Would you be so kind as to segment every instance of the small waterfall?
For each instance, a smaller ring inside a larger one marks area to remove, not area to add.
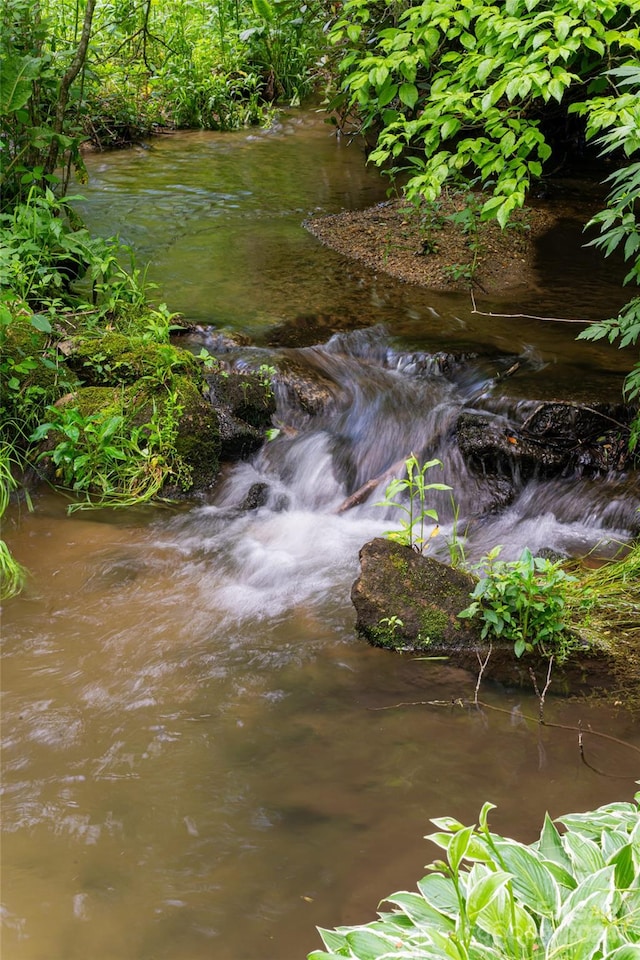
[[[486,474],[471,468],[456,439],[460,415],[490,417],[507,436],[532,414],[536,403],[502,398],[497,377],[514,364],[513,356],[496,359],[401,351],[392,346],[382,328],[335,335],[325,345],[285,350],[267,358],[284,372],[276,380],[278,437],[262,447],[252,461],[234,465],[210,504],[174,521],[196,544],[208,543],[207,556],[216,556],[217,578],[210,602],[233,618],[277,616],[298,605],[345,601],[356,570],[359,547],[369,539],[399,527],[399,511],[378,505],[392,476],[401,476],[404,460],[413,452],[420,462],[438,458],[443,464],[427,473],[427,482],[449,483],[452,492],[432,491],[428,506],[439,511],[440,531],[428,547],[433,555],[447,560],[455,513],[468,560],[477,560],[496,544],[503,544],[503,559],[515,558],[526,545],[535,553],[545,549],[566,555],[611,554],[632,535],[640,495],[635,480],[614,475],[594,479],[587,476],[523,477],[517,465]],[[523,357],[519,363],[533,364],[536,358]],[[237,364],[247,366],[246,354]]]

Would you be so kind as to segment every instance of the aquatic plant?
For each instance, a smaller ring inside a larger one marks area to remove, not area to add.
[[[503,561],[497,560],[502,547],[495,547],[478,565],[483,573],[471,596],[471,603],[457,616],[471,619],[478,618],[482,624],[481,639],[513,642],[515,655],[520,658],[523,653],[537,649],[546,656],[554,655],[557,660],[565,658],[569,650],[569,625],[566,611],[567,587],[575,579],[563,570],[559,562],[554,563],[547,559],[533,556],[527,547],[516,561]]]
[[[405,460],[406,478],[394,478],[386,488],[384,500],[377,502],[377,506],[394,507],[404,515],[400,521],[400,529],[386,532],[385,537],[395,542],[411,547],[419,553],[423,553],[429,541],[438,531],[436,526],[428,536],[424,536],[427,520],[438,524],[438,514],[436,510],[426,505],[429,491],[447,491],[452,488],[447,484],[436,482],[426,483],[426,472],[436,466],[443,467],[442,462],[436,458],[421,465],[413,453]]]
[[[640,650],[640,545],[636,543],[623,551],[622,556],[591,569],[577,568],[574,579],[568,584],[566,599],[567,612],[573,628],[588,642],[606,642],[609,638],[625,637],[627,654]]]
[[[19,593],[22,589],[27,574],[26,570],[15,558],[4,540],[0,538],[0,599],[7,599]],[[13,469],[17,464],[17,458],[14,450],[10,444],[3,442],[0,446],[0,521],[4,515],[9,504],[11,493],[18,485],[13,473]]]
[[[385,898],[379,919],[367,924],[319,930],[326,949],[310,952],[308,960],[475,960],[596,960],[637,960],[640,956],[640,918],[638,880],[640,869],[640,792],[632,802],[609,803],[593,811],[560,816],[561,832],[547,814],[538,840],[529,846],[490,831],[487,818],[494,804],[484,803],[477,825],[467,826],[448,816],[431,820],[438,831],[426,837],[444,851],[445,858],[428,865],[429,874],[418,883],[418,892],[402,891]]]

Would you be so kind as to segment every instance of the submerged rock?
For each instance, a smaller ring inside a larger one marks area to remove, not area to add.
[[[456,422],[456,440],[469,468],[478,475],[517,476],[525,480],[534,477],[545,479],[574,472],[590,475],[626,470],[632,467],[632,458],[628,448],[629,425],[634,415],[634,409],[623,405],[595,404],[589,407],[573,402],[542,402],[520,423],[489,411],[463,411]]]

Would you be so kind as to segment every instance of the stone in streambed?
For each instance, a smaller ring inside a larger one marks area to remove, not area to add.
[[[477,647],[479,633],[466,621],[459,620],[457,615],[467,604],[476,581],[470,575],[415,552],[410,548],[385,539],[377,538],[363,546],[360,552],[361,574],[353,585],[351,597],[357,613],[356,630],[374,645],[402,649],[422,650],[458,648],[464,644]]]

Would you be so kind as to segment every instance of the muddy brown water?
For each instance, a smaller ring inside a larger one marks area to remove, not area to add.
[[[44,490],[36,494],[33,513],[13,506],[2,534],[31,573],[26,591],[3,608],[2,957],[19,960],[299,960],[320,944],[314,926],[367,921],[386,892],[413,888],[435,851],[428,845],[429,818],[448,814],[472,823],[485,799],[498,804],[491,825],[522,840],[534,840],[546,809],[554,816],[633,795],[640,768],[636,754],[622,743],[586,735],[586,765],[577,748],[577,725],[639,746],[637,718],[616,705],[548,698],[545,717],[561,726],[538,729],[536,698],[528,692],[486,686],[480,710],[455,706],[455,699],[473,695],[474,678],[447,665],[373,650],[355,638],[349,594],[360,545],[390,525],[372,505],[338,517],[333,508],[344,493],[334,469],[329,420],[290,444],[281,438],[255,463],[240,466],[217,496],[177,507],[66,515],[66,500]],[[316,114],[296,113],[270,132],[174,135],[145,148],[92,159],[84,211],[91,226],[107,234],[118,231],[153,262],[149,272],[169,306],[196,321],[247,331],[260,345],[275,325],[302,315],[347,313],[385,328],[365,351],[358,334],[335,359],[363,385],[337,411],[342,433],[358,449],[357,409],[363,398],[382,397],[357,463],[409,422],[411,399],[423,391],[445,403],[459,403],[460,385],[415,386],[406,400],[401,376],[410,353],[477,344],[488,357],[514,353],[533,358],[507,388],[514,396],[617,397],[624,363],[615,349],[575,344],[569,327],[473,316],[464,297],[435,296],[374,275],[322,248],[299,225],[308,214],[364,205],[384,199],[384,185],[364,167],[358,149],[336,141]],[[476,534],[475,550],[509,538],[513,551],[537,535],[590,545],[624,535],[587,489],[524,489],[512,513]],[[522,297],[513,313],[577,304],[597,317],[622,295],[605,271],[583,300],[559,270],[554,300],[553,255],[537,290]],[[273,499],[258,511],[240,512],[236,502],[256,478],[270,482]],[[404,357],[404,367],[377,361],[383,344]],[[331,364],[331,350],[313,354],[313,363]],[[402,419],[394,420],[397,396],[405,396]]]

